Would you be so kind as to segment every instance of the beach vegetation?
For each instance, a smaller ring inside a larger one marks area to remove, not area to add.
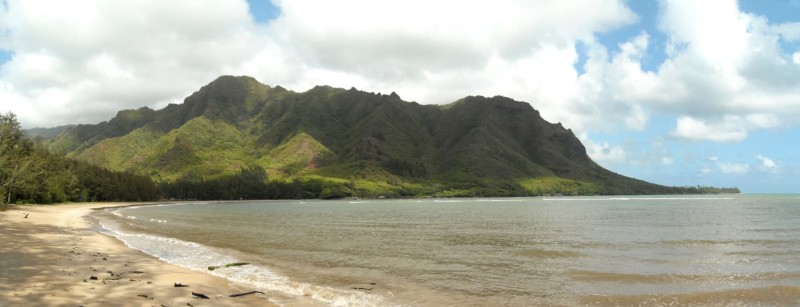
[[[32,203],[43,204],[69,202],[108,201],[140,201],[159,199],[158,189],[149,176],[132,174],[125,172],[115,172],[81,161],[70,159],[62,155],[50,153],[24,137],[18,121],[12,112],[0,116],[0,196],[0,203],[6,204],[13,203]]]

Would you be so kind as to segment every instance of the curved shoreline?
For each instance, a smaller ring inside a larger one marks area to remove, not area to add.
[[[54,306],[59,305],[87,306],[102,305],[137,306],[165,306],[209,304],[231,306],[274,306],[276,302],[293,306],[299,303],[275,293],[258,294],[236,297],[228,296],[257,290],[222,278],[163,262],[143,252],[129,248],[121,241],[93,230],[85,217],[94,210],[117,207],[164,204],[160,203],[86,203],[78,204],[19,206],[0,213],[0,233],[3,242],[0,246],[0,305]],[[211,299],[204,299],[193,296],[192,292],[205,294]],[[175,287],[176,282],[190,287]]]

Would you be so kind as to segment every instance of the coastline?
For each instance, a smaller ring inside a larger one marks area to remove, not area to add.
[[[275,306],[273,298],[280,299],[282,304],[294,305],[278,294],[270,293],[231,297],[229,295],[254,291],[252,287],[235,283],[223,278],[166,263],[140,251],[128,247],[121,241],[93,230],[85,217],[95,209],[152,204],[156,203],[86,203],[76,204],[19,206],[0,213],[0,235],[4,244],[0,244],[0,305],[7,306],[109,306],[193,306],[214,305],[237,306]],[[206,294],[210,299],[195,298],[191,292]],[[180,283],[189,287],[175,287],[174,283]]]

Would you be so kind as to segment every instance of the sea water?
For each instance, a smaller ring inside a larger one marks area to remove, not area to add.
[[[648,197],[556,197],[534,198],[310,201],[253,201],[159,205],[110,209],[95,215],[104,231],[131,246],[171,263],[227,278],[268,293],[273,303],[286,305],[379,306],[413,306],[648,305],[800,305],[800,196],[736,196]],[[210,271],[206,268],[235,262],[246,262],[251,264]]]

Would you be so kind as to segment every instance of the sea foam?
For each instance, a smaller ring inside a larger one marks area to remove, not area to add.
[[[339,289],[294,281],[285,276],[281,275],[266,267],[259,265],[251,265],[220,268],[213,271],[207,270],[208,266],[238,262],[242,261],[225,253],[225,250],[207,246],[193,242],[141,233],[131,233],[121,230],[116,222],[108,220],[99,220],[100,232],[115,237],[131,248],[142,251],[163,261],[197,271],[228,279],[232,281],[251,285],[263,291],[275,291],[290,296],[310,298],[322,304],[330,306],[383,306],[390,305],[382,296],[358,291]]]

